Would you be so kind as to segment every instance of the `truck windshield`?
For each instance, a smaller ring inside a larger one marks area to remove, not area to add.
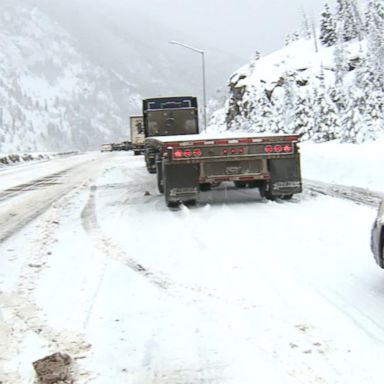
[[[148,131],[148,136],[178,135],[198,133],[197,112],[193,109],[180,109],[176,110],[160,110],[152,111],[147,113]]]

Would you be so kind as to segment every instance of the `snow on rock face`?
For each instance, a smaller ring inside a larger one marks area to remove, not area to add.
[[[230,96],[226,103],[226,116],[225,123],[228,129],[258,132],[274,132],[302,134],[304,140],[308,139],[319,142],[338,139],[344,142],[358,143],[379,138],[384,132],[383,118],[378,111],[383,111],[382,79],[375,78],[373,69],[377,64],[376,59],[370,56],[368,47],[372,45],[371,37],[367,35],[365,39],[339,42],[332,46],[315,45],[313,39],[300,39],[278,51],[263,58],[257,57],[232,75],[229,82]]]
[[[83,149],[97,148],[101,142],[124,138],[126,134],[126,117],[130,114],[128,109],[123,110],[122,105],[135,104],[137,97],[129,94],[125,84],[103,69],[93,66],[76,49],[75,43],[68,34],[46,15],[37,9],[17,0],[13,1],[4,0],[0,5],[0,103],[0,151],[7,152]],[[114,92],[117,88],[125,89],[125,94],[117,96]]]

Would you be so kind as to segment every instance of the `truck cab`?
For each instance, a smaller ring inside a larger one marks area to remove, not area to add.
[[[145,138],[180,135],[193,135],[199,133],[198,116],[197,98],[190,96],[180,96],[178,97],[170,97],[152,98],[143,100],[143,112],[144,132]],[[160,154],[147,140],[144,147],[145,159],[147,168],[150,173],[156,173],[156,162]]]
[[[197,101],[195,97],[185,96],[187,97],[168,97],[148,99],[144,100],[143,103],[144,127],[145,137],[162,136],[176,135],[195,134],[199,133],[198,118]]]

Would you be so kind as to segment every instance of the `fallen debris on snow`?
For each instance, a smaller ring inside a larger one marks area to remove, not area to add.
[[[33,362],[33,366],[37,375],[39,379],[42,384],[66,384],[70,384],[74,382],[71,378],[70,368],[72,360],[70,356],[65,353],[58,352]]]

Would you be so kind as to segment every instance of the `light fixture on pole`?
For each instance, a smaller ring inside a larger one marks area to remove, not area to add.
[[[183,43],[181,43],[173,40],[168,43],[179,45],[183,47],[199,53],[201,54],[202,60],[202,72],[203,92],[203,101],[204,121],[204,128],[206,131],[207,125],[207,119],[206,112],[207,108],[206,101],[206,93],[205,72],[205,53],[203,50],[192,47]]]

